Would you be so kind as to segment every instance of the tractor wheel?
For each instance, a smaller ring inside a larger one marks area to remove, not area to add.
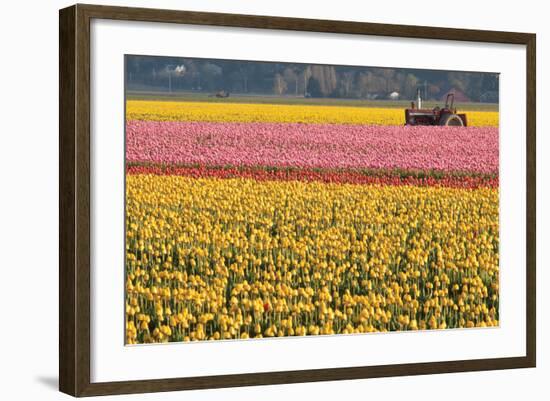
[[[464,122],[462,120],[458,115],[454,114],[447,114],[440,119],[440,125],[443,126],[464,126]]]

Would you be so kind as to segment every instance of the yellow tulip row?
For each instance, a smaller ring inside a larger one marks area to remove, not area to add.
[[[259,338],[267,337],[492,326],[498,325],[499,279],[498,188],[460,189],[436,187],[386,186],[292,182],[262,182],[246,179],[191,178],[179,176],[127,175],[126,255],[126,340],[128,344],[156,342]]]
[[[390,125],[404,125],[404,110],[395,108],[382,108],[335,106],[305,105],[242,104],[238,103],[218,103],[194,102],[160,101],[128,100],[126,108],[127,120],[180,121],[238,122],[304,123],[359,124]],[[475,126],[499,126],[499,112],[467,111],[468,125]]]

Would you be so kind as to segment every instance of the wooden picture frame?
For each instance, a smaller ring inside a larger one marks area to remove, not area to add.
[[[536,166],[535,134],[536,108],[536,38],[535,34],[336,21],[164,10],[85,5],[77,5],[59,10],[60,48],[59,89],[60,93],[59,114],[60,131],[59,200],[59,250],[60,254],[59,277],[59,391],[75,396],[82,396],[198,389],[382,377],[534,367],[536,362],[536,271],[535,261],[536,239]],[[527,91],[526,95],[527,185],[526,197],[527,211],[525,272],[526,276],[526,356],[520,357],[433,362],[375,366],[338,368],[215,376],[93,383],[90,379],[91,345],[90,322],[90,69],[90,22],[94,18],[116,20],[173,23],[226,27],[234,27],[398,37],[403,38],[435,39],[525,45],[526,51]]]

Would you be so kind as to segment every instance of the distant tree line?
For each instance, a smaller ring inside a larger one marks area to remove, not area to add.
[[[413,99],[419,89],[424,99],[438,99],[451,89],[460,91],[472,101],[498,102],[499,81],[498,74],[492,73],[445,71],[393,68],[341,66],[204,59],[140,56],[126,56],[126,76],[127,88],[131,90],[146,90],[174,92],[185,91],[211,92],[222,91],[244,94],[258,94],[282,96],[300,96],[366,99],[386,98],[396,92],[401,99]]]

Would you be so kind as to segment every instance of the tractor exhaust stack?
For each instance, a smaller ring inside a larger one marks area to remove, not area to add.
[[[422,101],[420,91],[420,89],[418,89],[417,92],[417,108],[420,109],[422,108]]]

